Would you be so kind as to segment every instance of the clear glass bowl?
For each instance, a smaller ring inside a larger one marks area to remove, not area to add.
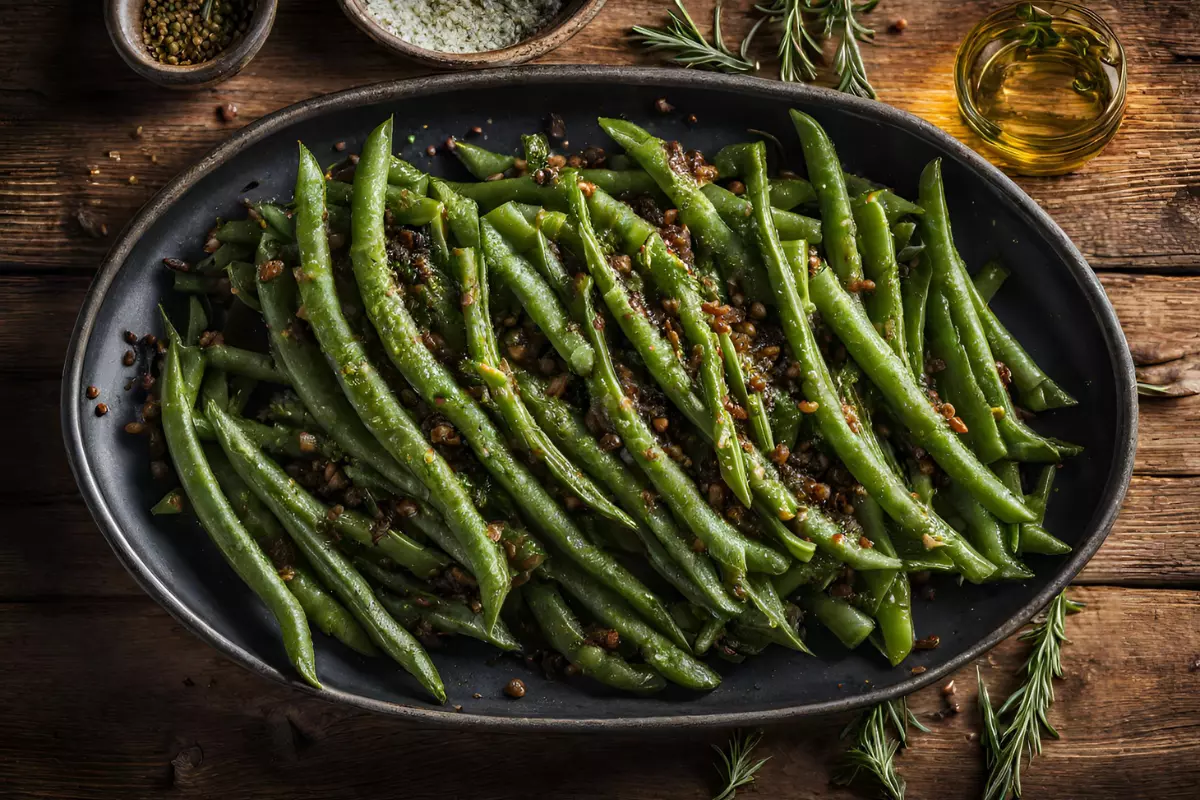
[[[981,20],[966,37],[958,50],[955,67],[955,86],[960,113],[968,126],[984,141],[999,166],[1019,175],[1058,175],[1075,170],[1103,149],[1116,133],[1123,118],[1126,101],[1126,65],[1124,51],[1113,30],[1102,18],[1085,8],[1067,2],[1019,3],[1000,9]]]

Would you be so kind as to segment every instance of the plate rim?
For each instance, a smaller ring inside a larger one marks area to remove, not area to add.
[[[551,65],[496,69],[395,80],[361,86],[304,100],[261,117],[239,130],[169,182],[124,226],[92,281],[72,332],[63,370],[59,413],[69,465],[90,513],[119,560],[145,592],[191,632],[241,666],[277,682],[330,701],[444,728],[495,730],[592,731],[690,729],[758,725],[848,711],[912,693],[957,670],[1012,635],[1070,583],[1106,539],[1118,515],[1132,477],[1138,425],[1135,370],[1119,320],[1101,284],[1083,256],[1053,219],[1008,176],[948,133],[910,113],[885,104],[818,87],[665,67]],[[1099,323],[1117,383],[1116,446],[1094,526],[1048,584],[1000,626],[944,664],[891,686],[823,702],[752,711],[604,718],[502,717],[377,700],[332,688],[315,689],[279,671],[223,635],[177,599],[171,588],[146,570],[115,519],[93,473],[82,439],[83,362],[104,298],[135,244],[164,211],[201,180],[235,155],[289,125],[343,109],[445,92],[547,82],[661,86],[665,89],[707,87],[743,92],[768,100],[835,107],[863,118],[885,122],[907,130],[974,171],[1012,204],[1044,237],[1078,283]]]

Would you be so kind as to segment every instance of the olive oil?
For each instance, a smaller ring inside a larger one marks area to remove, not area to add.
[[[1125,68],[1123,52],[1111,29],[1090,11],[1064,3],[1019,3],[986,17],[970,34],[959,50],[956,77],[960,109],[967,123],[999,157],[1001,164],[1021,174],[1058,174],[1074,170],[1100,150],[1115,133],[1124,110]]]

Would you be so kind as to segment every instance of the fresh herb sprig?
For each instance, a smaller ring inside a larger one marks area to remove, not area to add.
[[[842,738],[854,734],[854,744],[841,757],[833,775],[833,782],[838,785],[849,785],[861,776],[868,778],[889,797],[895,800],[904,800],[905,782],[896,770],[894,759],[896,752],[902,747],[907,747],[909,724],[924,732],[929,732],[910,711],[904,697],[878,704],[865,712],[842,732]]]
[[[859,45],[860,41],[873,41],[875,31],[864,26],[856,19],[855,14],[866,14],[875,8],[880,0],[868,0],[858,4],[851,0],[826,0],[814,7],[823,26],[823,37],[828,38],[840,32],[840,38],[834,59],[834,69],[839,77],[838,90],[858,96],[874,99],[876,94],[866,75],[866,71]]]
[[[769,5],[759,5],[755,8],[780,26],[780,39],[778,48],[779,70],[780,79],[786,82],[807,82],[815,80],[818,73],[813,58],[819,58],[822,53],[822,42],[811,33],[806,24],[805,13],[815,13],[810,4],[810,0],[775,0]]]
[[[742,41],[738,53],[733,52],[725,45],[721,28],[721,13],[722,3],[718,1],[714,7],[713,42],[709,42],[699,29],[681,0],[674,0],[682,17],[668,11],[670,22],[665,29],[637,26],[632,29],[633,38],[639,41],[650,51],[662,50],[672,52],[671,60],[686,67],[696,67],[734,73],[757,71],[760,65],[749,57],[748,52],[753,38],[765,20],[760,19]]]
[[[734,733],[725,751],[713,744],[713,748],[719,756],[720,762],[716,765],[724,783],[723,789],[712,800],[734,800],[738,789],[753,784],[757,772],[771,757],[764,758],[755,762],[751,761],[751,754],[763,737],[760,729],[747,734],[739,729]]]
[[[1060,736],[1048,719],[1048,711],[1054,700],[1053,679],[1062,677],[1061,649],[1066,640],[1065,621],[1067,615],[1082,610],[1083,604],[1070,600],[1064,592],[1051,601],[1042,619],[1019,638],[1023,641],[1033,642],[1033,650],[1021,669],[1025,682],[994,712],[984,682],[979,674],[979,697],[983,727],[982,740],[986,755],[988,774],[983,800],[1006,800],[1010,795],[1018,799],[1021,795],[1020,774],[1023,758],[1041,754],[1043,734],[1056,739]],[[1002,727],[1004,718],[1010,718],[1007,727]]]
[[[687,67],[696,67],[728,72],[756,71],[759,65],[749,57],[750,45],[763,23],[769,21],[778,26],[780,35],[777,51],[780,80],[791,82],[811,82],[819,76],[815,59],[822,57],[824,40],[840,35],[833,65],[840,91],[873,99],[877,95],[867,77],[859,41],[873,42],[874,31],[859,22],[854,15],[869,13],[880,0],[776,0],[754,7],[763,14],[740,44],[738,52],[734,53],[724,44],[720,26],[721,2],[714,9],[713,43],[704,37],[680,0],[674,0],[683,18],[669,12],[670,23],[663,29],[640,26],[633,27],[633,36],[650,50],[662,50],[672,52],[672,60]]]

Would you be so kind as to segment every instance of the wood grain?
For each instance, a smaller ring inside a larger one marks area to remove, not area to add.
[[[351,798],[507,798],[544,797],[653,799],[710,797],[714,787],[708,743],[724,741],[723,732],[612,736],[490,734],[441,732],[331,705],[268,683],[219,657],[147,600],[0,605],[0,641],[6,641],[6,663],[20,666],[20,681],[0,681],[0,707],[22,711],[0,717],[0,795],[25,797],[124,798],[286,797],[293,800]],[[1052,718],[1065,735],[1025,772],[1028,797],[1115,797],[1192,798],[1200,772],[1200,675],[1190,669],[1200,617],[1200,592],[1091,588],[1073,590],[1089,607],[1067,623],[1072,643],[1064,652],[1067,679],[1059,683]],[[913,707],[934,732],[916,737],[899,762],[912,797],[963,798],[979,796],[982,754],[968,735],[978,729],[973,666],[954,676],[960,715],[934,719],[946,706],[938,686],[914,696]],[[846,717],[769,728],[761,752],[772,757],[754,797],[820,798],[864,796],[828,787],[829,763],[841,747],[835,738]],[[1011,640],[978,662],[995,700],[1005,696],[1027,647]]]

